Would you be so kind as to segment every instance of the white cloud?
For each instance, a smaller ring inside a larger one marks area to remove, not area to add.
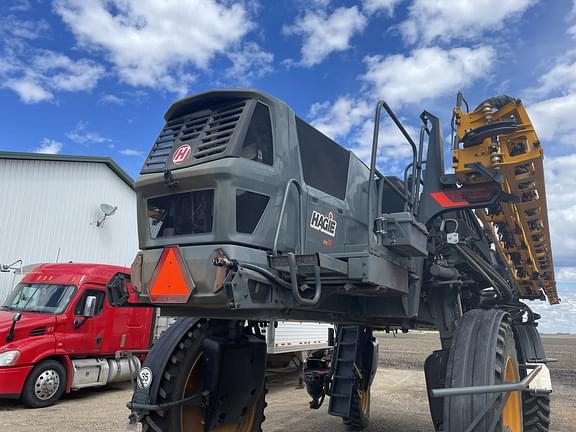
[[[34,149],[33,152],[38,153],[52,154],[56,154],[60,153],[61,149],[62,149],[63,145],[62,143],[52,139],[47,138],[43,138],[40,144],[40,146]]]
[[[389,119],[383,119],[380,125],[377,159],[379,164],[385,165],[389,168],[393,167],[395,176],[404,169],[406,163],[406,159],[412,155],[411,148],[405,138],[397,127]],[[358,157],[367,163],[370,161],[374,129],[374,121],[371,119],[367,119],[356,132],[352,137],[353,146],[351,148]],[[405,129],[413,139],[417,138],[417,129],[404,122]]]
[[[18,94],[24,103],[35,103],[53,100],[57,91],[88,91],[95,87],[100,79],[104,74],[104,68],[93,61],[86,59],[73,59],[61,53],[46,49],[37,48],[31,45],[33,41],[44,38],[51,27],[43,20],[22,20],[13,15],[0,18],[0,88],[10,89]]]
[[[576,92],[563,96],[555,97],[531,104],[528,108],[529,114],[533,122],[540,139],[559,143],[567,145],[576,145],[576,122],[574,122],[574,114],[576,111]]]
[[[99,102],[104,104],[119,105],[124,105],[125,103],[125,99],[116,95],[112,94],[107,94],[102,96],[99,100]]]
[[[394,14],[395,7],[404,0],[363,0],[363,9],[367,14],[371,15],[375,13],[383,12],[390,16]]]
[[[259,78],[269,73],[273,70],[272,65],[274,58],[273,54],[264,50],[257,44],[253,42],[247,42],[241,50],[230,53],[228,56],[233,65],[225,71],[225,76],[243,85],[250,84],[252,80]]]
[[[114,65],[122,81],[135,86],[145,86],[164,89],[181,94],[187,92],[188,86],[197,78],[192,74],[185,71],[189,65],[205,70],[215,55],[229,53],[253,27],[243,2],[228,1],[224,4],[211,0],[191,0],[187,2],[175,0],[55,0],[55,9],[72,31],[81,46],[103,51]]]
[[[85,146],[95,144],[109,143],[113,141],[109,138],[105,137],[98,133],[93,131],[87,131],[87,122],[79,122],[76,126],[73,131],[69,132],[66,136],[72,141],[78,144],[85,145]]]
[[[560,282],[576,282],[576,266],[572,267],[564,267],[560,268],[556,275],[556,280]]]
[[[419,103],[424,100],[439,97],[471,85],[477,80],[484,78],[490,71],[496,55],[492,47],[482,46],[475,48],[454,48],[447,51],[437,47],[415,49],[408,55],[375,56],[366,58],[367,71],[363,77],[377,96],[396,106],[411,103]]]
[[[566,276],[570,274],[570,270],[563,271],[562,269],[568,267],[576,267],[576,231],[576,177],[574,173],[576,169],[576,154],[555,157],[546,157],[544,161],[546,182],[546,193],[548,208],[550,229],[552,240],[552,249],[555,266],[559,269],[559,275]],[[545,152],[547,147],[545,143]]]
[[[507,20],[521,16],[536,0],[499,0],[414,0],[409,9],[408,18],[400,24],[399,28],[405,40],[410,43],[420,42],[425,45],[437,40],[445,42],[455,39],[472,39],[479,36],[486,30],[497,30],[502,28]]]
[[[531,301],[527,302],[528,306],[541,315],[538,328],[539,332],[547,334],[564,333],[576,334],[576,295],[572,290],[564,289],[560,286],[559,295],[562,301],[559,305],[550,305],[544,302],[536,301]]]
[[[571,146],[576,146],[576,124],[573,119],[573,114],[576,110],[576,51],[571,50],[564,55],[539,78],[537,85],[524,91],[524,95],[528,101],[528,111],[533,122],[540,139],[555,145],[561,144]]]
[[[89,90],[95,87],[98,81],[104,75],[104,68],[89,60],[82,59],[75,61],[62,54],[51,51],[44,51],[41,55],[37,55],[32,62],[32,67],[35,72],[40,74],[47,82],[49,86],[55,90],[72,91],[76,91]]]
[[[302,6],[304,6],[310,8],[314,7],[315,8],[326,8],[331,2],[331,0],[295,0]]]
[[[326,102],[313,104],[310,110],[309,116],[313,125],[328,136],[343,143],[368,165],[370,161],[374,127],[374,107],[371,102],[364,99],[355,99],[349,96],[341,96],[334,103]],[[380,129],[377,159],[379,165],[386,166],[386,173],[396,175],[401,174],[406,164],[406,159],[411,156],[410,147],[401,133],[389,120],[383,119]],[[414,139],[417,130],[409,125],[405,128]]]
[[[317,103],[313,104],[310,110],[309,116],[312,120],[311,123],[318,129],[331,138],[336,139],[344,137],[348,135],[353,127],[357,126],[362,123],[371,113],[372,109],[366,101],[359,101],[347,96],[341,96],[333,103],[329,102]]]
[[[349,8],[343,7],[338,8],[330,15],[321,10],[313,11],[309,10],[293,24],[289,26],[285,26],[283,30],[285,34],[303,36],[303,44],[301,50],[302,57],[300,64],[307,67],[313,66],[320,63],[332,53],[346,50],[350,48],[350,40],[355,34],[363,31],[367,23],[366,17],[359,11],[358,7],[354,6]]]
[[[10,37],[20,38],[30,40],[38,39],[50,31],[50,25],[44,20],[23,20],[19,19],[13,15],[9,15],[5,17],[0,17],[0,34],[3,38]]]
[[[572,91],[576,90],[576,62],[570,60],[574,57],[574,53],[570,53],[538,79],[538,86],[527,91],[527,95],[532,98],[547,96],[553,94],[566,94]]]
[[[357,97],[347,95],[338,97],[334,102],[313,103],[308,116],[314,126],[329,136],[344,143],[359,157],[368,164],[370,157],[374,126],[373,116],[376,99],[383,99],[396,108],[406,104],[420,103],[424,100],[440,97],[471,84],[489,73],[494,57],[493,49],[488,47],[456,48],[449,50],[443,50],[439,48],[425,48],[417,49],[407,55],[377,56],[365,58],[366,72],[362,77],[366,85],[361,94]],[[380,131],[378,158],[379,165],[385,168],[387,173],[401,174],[411,154],[411,149],[405,138],[393,123],[383,118]],[[403,121],[408,132],[413,139],[417,139],[418,129]]]
[[[95,87],[104,73],[103,67],[89,60],[84,59],[74,60],[62,54],[47,50],[36,50],[26,47],[15,51],[7,50],[4,54],[10,56],[0,61],[0,78],[3,82],[0,86],[15,91],[24,103],[35,103],[53,100],[55,91],[88,91]]]
[[[54,96],[51,92],[42,87],[33,77],[24,77],[23,78],[13,79],[9,79],[3,83],[3,87],[10,89],[17,93],[22,102],[29,104],[52,100]]]
[[[141,151],[133,149],[127,148],[125,149],[119,150],[119,153],[126,156],[132,156],[143,157],[144,155],[145,154]]]
[[[13,5],[12,4],[9,8],[10,11],[19,12],[23,12],[27,11],[31,9],[31,5],[29,0],[16,0]]]

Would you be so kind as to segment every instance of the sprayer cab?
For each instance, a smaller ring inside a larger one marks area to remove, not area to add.
[[[131,277],[142,302],[162,305],[175,314],[250,319],[290,319],[380,323],[387,327],[413,327],[419,321],[433,322],[422,310],[429,307],[420,291],[427,274],[423,267],[432,250],[442,250],[447,231],[462,226],[461,238],[466,238],[471,230],[482,236],[480,226],[470,217],[472,209],[492,207],[507,196],[497,182],[461,186],[444,171],[444,140],[439,119],[424,111],[419,143],[414,142],[386,102],[377,103],[374,130],[370,166],[298,117],[284,102],[254,90],[218,90],[183,99],[170,107],[165,116],[166,123],[152,149],[136,182],[140,246]],[[379,121],[385,112],[412,148],[412,162],[404,169],[404,179],[384,176],[377,170]],[[476,247],[485,263],[492,257],[488,243]],[[454,267],[454,263],[444,263],[441,254],[430,262]],[[506,284],[501,283],[506,299],[513,296]],[[478,272],[476,264],[463,264],[467,270]],[[445,224],[444,219],[463,222]],[[359,308],[349,308],[352,300]]]
[[[408,291],[408,274],[399,257],[377,273],[371,269],[368,257],[369,227],[374,221],[367,216],[369,168],[353,154],[298,117],[284,102],[258,91],[243,90],[210,91],[177,102],[170,107],[165,116],[166,123],[146,160],[137,183],[140,253],[133,268],[133,277],[144,301],[200,307],[211,305],[232,305],[236,308],[278,309],[320,302],[319,286],[329,277],[331,286],[343,286],[352,279],[361,285],[367,282],[404,294]],[[405,225],[417,226],[410,212],[405,213],[406,203],[402,195],[406,183],[395,177],[380,183],[372,193],[374,203],[378,189],[380,212],[403,213]],[[161,262],[181,263],[181,278],[171,285],[186,285],[188,289],[175,289],[172,296],[167,287],[169,281],[158,277]],[[418,224],[418,231],[424,239],[418,254],[425,254],[425,228]],[[245,300],[238,302],[239,284],[247,291]],[[231,294],[224,289],[235,277],[237,285]],[[391,271],[394,277],[384,277],[383,271]],[[163,287],[153,285],[161,279]],[[168,246],[172,257],[167,260]]]

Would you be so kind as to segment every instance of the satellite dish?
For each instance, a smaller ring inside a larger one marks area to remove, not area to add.
[[[100,204],[100,209],[103,214],[103,216],[96,220],[96,226],[98,227],[102,227],[107,217],[114,215],[118,207],[110,205],[110,204],[109,204],[104,203]]]
[[[103,204],[100,204],[100,208],[105,217],[111,216],[114,214],[118,207],[117,206],[113,206],[105,203],[101,203]]]

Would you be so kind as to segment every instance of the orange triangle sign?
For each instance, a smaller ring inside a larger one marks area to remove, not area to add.
[[[187,302],[194,287],[194,283],[182,258],[179,248],[175,247],[166,247],[161,256],[151,283],[149,292],[150,298],[153,303],[183,303]]]

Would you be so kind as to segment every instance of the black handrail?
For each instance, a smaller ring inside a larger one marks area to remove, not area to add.
[[[378,148],[380,121],[382,108],[384,108],[388,115],[392,120],[404,136],[412,148],[413,157],[412,164],[412,184],[411,188],[413,192],[416,186],[416,169],[418,157],[418,153],[417,146],[395,114],[385,101],[379,101],[376,107],[373,140],[371,152],[371,157],[368,190],[368,227],[372,227],[374,215],[372,192],[374,190],[375,176],[380,175],[382,180],[386,182],[394,192],[400,196],[412,209],[412,202],[409,196],[401,191],[385,176],[380,174],[376,168],[376,164]],[[372,236],[370,231],[368,241],[369,249],[372,244]]]

